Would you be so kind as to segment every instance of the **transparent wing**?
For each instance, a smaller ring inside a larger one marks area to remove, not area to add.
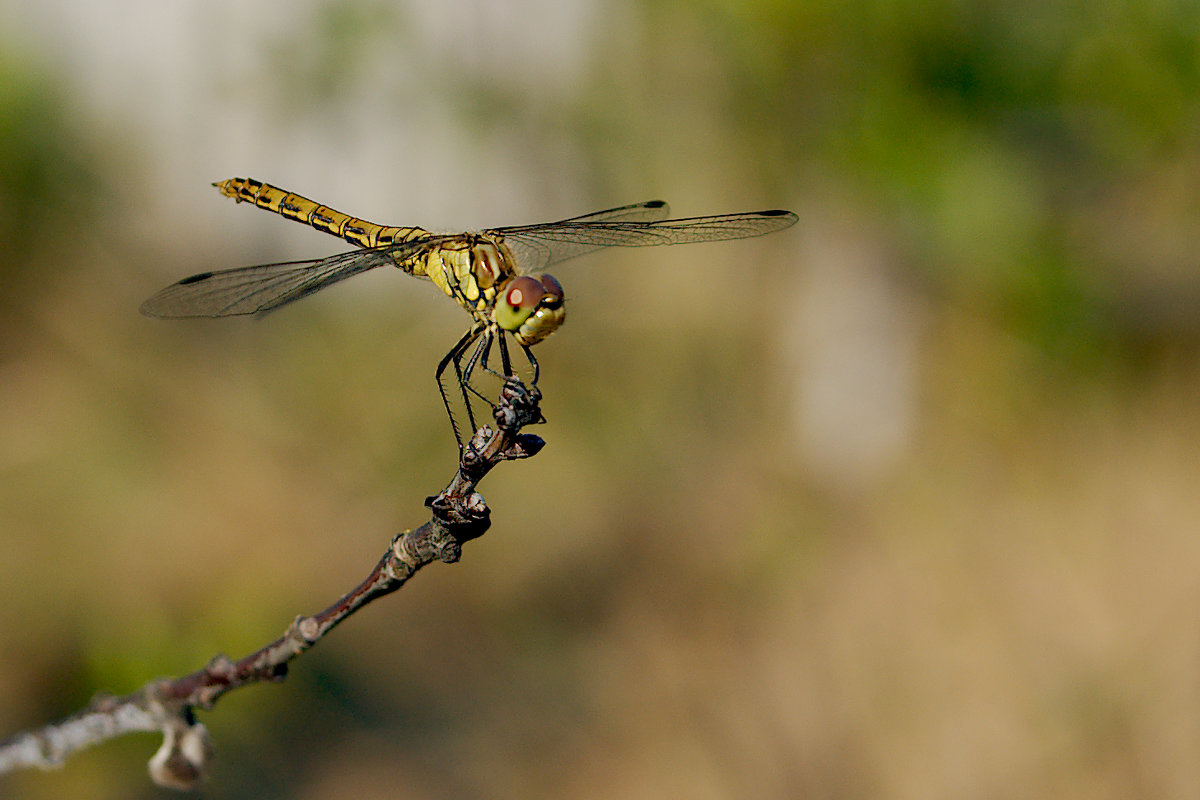
[[[531,272],[602,247],[668,245],[755,237],[787,228],[797,221],[796,215],[787,211],[777,210],[675,219],[637,219],[637,213],[652,214],[667,207],[657,201],[552,223],[498,228],[488,233],[503,236],[513,250],[520,272]]]
[[[507,241],[514,254],[520,271],[524,273],[540,270],[547,266],[597,249],[597,245],[584,242],[574,242],[560,241],[553,243],[533,237],[514,237]],[[507,235],[507,231],[516,231],[575,224],[583,224],[599,222],[651,222],[665,219],[669,214],[669,205],[660,199],[590,213],[546,225],[517,226],[499,229],[495,232]]]
[[[607,221],[654,221],[666,219],[669,215],[669,206],[665,201],[659,200],[650,201],[623,206],[590,213],[567,219],[554,224]],[[518,226],[522,227],[540,227],[538,226]]]
[[[351,251],[320,259],[277,263],[202,273],[188,277],[161,290],[142,304],[140,311],[147,316],[167,318],[200,317],[217,317],[252,314],[260,316],[352,276],[380,266],[397,264],[445,241],[447,237],[432,237],[418,241]]]

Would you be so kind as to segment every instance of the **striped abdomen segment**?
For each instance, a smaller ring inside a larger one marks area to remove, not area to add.
[[[350,216],[283,189],[248,178],[232,178],[215,184],[223,194],[240,202],[251,202],[260,207],[341,238],[361,247],[376,247],[394,242],[418,239],[429,235],[427,231],[413,227],[386,227]]]

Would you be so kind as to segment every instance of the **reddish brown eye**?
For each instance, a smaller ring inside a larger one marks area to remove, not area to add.
[[[541,283],[532,277],[523,276],[513,280],[507,290],[505,296],[507,304],[513,308],[532,309],[538,304],[546,293],[545,289]]]
[[[552,276],[547,274],[541,276],[540,282],[545,292],[544,304],[551,307],[556,306],[562,303],[564,296],[562,285]]]

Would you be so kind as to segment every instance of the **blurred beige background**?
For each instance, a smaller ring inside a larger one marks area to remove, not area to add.
[[[1086,4],[600,0],[333,2],[0,1],[0,736],[55,720],[91,698],[197,668],[218,650],[238,657],[277,635],[296,614],[318,610],[364,577],[396,530],[417,525],[456,461],[431,372],[467,318],[431,286],[391,272],[361,276],[262,321],[148,321],[136,308],[155,289],[196,271],[339,252],[343,243],[219,196],[211,181],[251,175],[376,222],[455,230],[543,221],[661,196],[682,216],[783,206],[801,215],[796,228],[755,241],[596,254],[558,269],[571,305],[567,326],[541,347],[547,449],[483,482],[495,523],[455,567],[431,566],[401,592],[361,612],[295,665],[286,684],[241,690],[205,714],[220,756],[205,797],[554,798],[1180,798],[1200,795],[1200,414],[1200,271],[1200,9],[1192,2]],[[143,770],[158,741],[139,735],[76,756],[62,771],[0,777],[2,797],[158,798]]]

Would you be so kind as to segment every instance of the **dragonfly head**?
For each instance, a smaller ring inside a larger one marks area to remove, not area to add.
[[[513,279],[504,289],[497,301],[494,312],[494,319],[500,328],[512,332],[519,343],[528,346],[538,343],[556,330],[565,319],[564,294],[560,283],[550,275],[543,275],[538,278],[524,276]]]

